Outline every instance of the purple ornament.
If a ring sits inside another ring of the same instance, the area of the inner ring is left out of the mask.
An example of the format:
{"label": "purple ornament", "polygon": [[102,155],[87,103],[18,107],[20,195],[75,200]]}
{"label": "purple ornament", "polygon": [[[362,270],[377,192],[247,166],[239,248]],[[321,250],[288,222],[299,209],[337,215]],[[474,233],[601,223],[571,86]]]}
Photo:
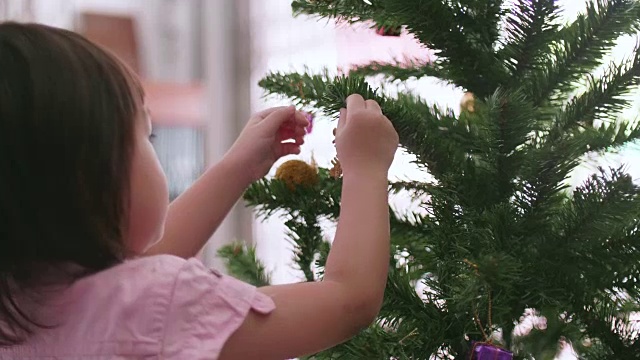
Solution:
{"label": "purple ornament", "polygon": [[472,348],[470,360],[513,360],[513,353],[509,351],[488,343],[474,342]]}
{"label": "purple ornament", "polygon": [[306,118],[309,122],[309,124],[306,128],[306,133],[309,134],[312,132],[313,126],[314,116],[312,113],[306,112],[304,114]]}

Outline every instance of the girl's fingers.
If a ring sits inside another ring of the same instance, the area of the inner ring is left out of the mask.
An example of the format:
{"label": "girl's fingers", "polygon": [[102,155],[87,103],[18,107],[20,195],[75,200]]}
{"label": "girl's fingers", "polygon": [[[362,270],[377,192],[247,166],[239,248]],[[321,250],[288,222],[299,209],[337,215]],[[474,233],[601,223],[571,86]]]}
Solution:
{"label": "girl's fingers", "polygon": [[373,110],[382,114],[382,111],[380,106],[376,101],[372,100],[366,100],[365,103],[366,108],[372,110]]}
{"label": "girl's fingers", "polygon": [[277,136],[277,141],[283,141],[289,139],[306,135],[306,131],[304,127],[297,127],[293,128],[287,127],[283,127],[278,131]]}
{"label": "girl's fingers", "polygon": [[278,142],[280,142],[291,139],[296,136],[295,131],[288,129],[282,129],[277,133],[276,140]]}
{"label": "girl's fingers", "polygon": [[259,120],[262,120],[271,114],[277,111],[282,110],[289,108],[289,106],[281,106],[277,107],[274,107],[266,109],[256,113],[254,117]]}
{"label": "girl's fingers", "polygon": [[300,111],[296,111],[294,118],[294,123],[298,126],[307,127],[310,123],[306,113]]}
{"label": "girl's fingers", "polygon": [[278,145],[278,147],[276,151],[276,154],[278,158],[288,155],[296,155],[300,153],[300,145],[293,143],[283,143]]}
{"label": "girl's fingers", "polygon": [[283,107],[285,108],[280,108],[272,112],[268,115],[262,120],[260,125],[264,127],[269,134],[274,134],[293,118],[296,111],[294,107]]}

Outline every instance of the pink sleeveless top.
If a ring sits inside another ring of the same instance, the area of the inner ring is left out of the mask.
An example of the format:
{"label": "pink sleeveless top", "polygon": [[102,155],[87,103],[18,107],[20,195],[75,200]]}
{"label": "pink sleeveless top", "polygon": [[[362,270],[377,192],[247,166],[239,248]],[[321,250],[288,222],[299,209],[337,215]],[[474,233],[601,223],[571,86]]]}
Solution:
{"label": "pink sleeveless top", "polygon": [[94,275],[81,279],[57,296],[54,304],[48,308],[57,314],[58,326],[52,329],[38,329],[24,344],[0,349],[0,359],[190,359],[217,359],[222,348],[229,337],[237,330],[251,310],[266,315],[275,309],[272,299],[257,291],[255,287],[208,269],[197,259],[186,260],[168,255],[161,255],[132,260]]}

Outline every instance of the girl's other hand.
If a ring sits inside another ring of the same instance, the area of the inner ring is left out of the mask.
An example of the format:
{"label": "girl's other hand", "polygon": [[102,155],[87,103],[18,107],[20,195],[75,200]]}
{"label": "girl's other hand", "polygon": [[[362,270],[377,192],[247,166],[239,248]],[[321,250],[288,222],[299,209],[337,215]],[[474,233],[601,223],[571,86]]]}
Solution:
{"label": "girl's other hand", "polygon": [[283,156],[300,153],[300,147],[304,142],[305,128],[310,124],[302,112],[296,110],[294,106],[269,108],[252,116],[238,138],[225,157],[239,172],[242,181],[249,183],[253,182],[265,176],[276,161]]}
{"label": "girl's other hand", "polygon": [[347,108],[341,109],[339,122],[336,131],[336,146],[338,158],[341,164],[344,176],[360,176],[365,179],[375,175],[382,175],[386,176],[398,147],[398,135],[391,123],[383,114],[379,104],[373,100],[365,100],[362,96],[355,94],[347,98]]}

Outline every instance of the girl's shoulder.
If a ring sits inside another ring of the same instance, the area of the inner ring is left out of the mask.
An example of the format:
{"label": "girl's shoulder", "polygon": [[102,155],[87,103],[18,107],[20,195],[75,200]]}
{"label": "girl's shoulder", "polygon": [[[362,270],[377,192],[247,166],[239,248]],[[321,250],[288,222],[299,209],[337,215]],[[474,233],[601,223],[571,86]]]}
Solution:
{"label": "girl's shoulder", "polygon": [[[128,299],[139,304],[121,304],[119,317],[127,317],[137,313],[138,323],[152,324],[145,330],[155,334],[151,337],[160,339],[163,359],[185,359],[216,358],[226,341],[242,323],[251,310],[265,315],[275,309],[275,305],[272,299],[261,293],[253,286],[209,268],[197,259],[184,259],[167,255],[160,255],[128,261],[102,274],[109,281],[111,294],[118,294],[119,300]],[[97,279],[97,283],[101,283],[103,279]]]}
{"label": "girl's shoulder", "polygon": [[197,259],[188,260],[170,255],[157,255],[132,259],[107,269],[80,279],[68,291],[81,298],[94,297],[101,297],[107,294],[120,294],[126,299],[132,299],[140,296],[147,292],[154,296],[169,296],[173,285],[180,273],[185,271],[192,272],[194,268],[204,267]]}
{"label": "girl's shoulder", "polygon": [[118,316],[127,322],[129,317],[139,319],[134,323],[147,324],[147,332],[155,334],[149,337],[160,339],[162,346],[162,357],[170,359],[183,359],[216,358],[226,341],[242,323],[250,311],[265,314],[270,313],[275,307],[273,300],[260,292],[255,287],[207,267],[198,259],[185,259],[168,255],[159,255],[127,261],[97,276],[105,279],[95,279],[94,285],[107,281],[110,285],[107,290],[111,293],[110,298],[119,297],[115,301],[120,303]]}
{"label": "girl's shoulder", "polygon": [[264,313],[270,312],[274,307],[273,301],[258,291],[256,287],[221,273],[215,269],[208,268],[199,259],[185,259],[170,255],[157,255],[133,259],[80,280],[69,289],[73,293],[72,298],[81,299],[83,303],[90,303],[94,304],[104,302],[105,306],[111,305],[117,316],[126,316],[139,315],[147,321],[153,313],[161,322],[178,323],[182,321],[181,317],[200,312],[201,320],[211,316],[207,313],[213,313],[215,317],[245,315],[251,309]]}
{"label": "girl's shoulder", "polygon": [[197,259],[184,259],[167,255],[161,255],[130,260],[106,270],[79,280],[64,292],[49,308],[56,316],[54,321],[60,325],[49,329],[38,331],[23,345],[10,348],[0,349],[0,358],[7,354],[11,358],[35,358],[57,356],[68,358],[91,355],[115,358],[119,356],[142,357],[146,356],[170,359],[216,359],[227,339],[237,330],[251,310],[265,314],[271,312],[275,306],[272,300],[252,286],[208,268]]}

